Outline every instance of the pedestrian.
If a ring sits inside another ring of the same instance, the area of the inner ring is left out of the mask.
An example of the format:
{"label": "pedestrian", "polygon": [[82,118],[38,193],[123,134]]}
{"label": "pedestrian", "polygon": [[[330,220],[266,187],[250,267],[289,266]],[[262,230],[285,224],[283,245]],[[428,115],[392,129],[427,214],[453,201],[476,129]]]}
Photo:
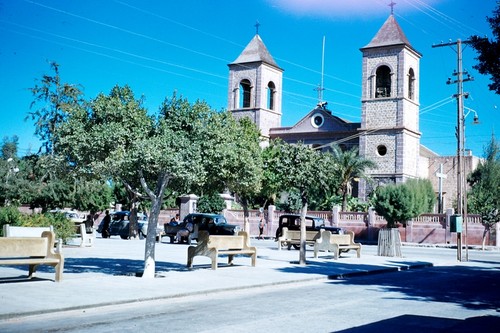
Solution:
{"label": "pedestrian", "polygon": [[108,238],[110,237],[109,226],[110,228],[111,217],[109,213],[109,210],[106,210],[105,215],[105,216],[102,223],[103,223],[102,232],[101,231],[102,238]]}
{"label": "pedestrian", "polygon": [[259,235],[258,239],[263,239],[264,226],[265,224],[263,219],[261,216],[259,223],[258,228],[259,226]]}
{"label": "pedestrian", "polygon": [[86,229],[86,233],[90,234],[93,233],[93,228],[94,222],[93,218],[91,214],[89,214],[86,216],[85,225]]}
{"label": "pedestrian", "polygon": [[170,220],[169,224],[173,226],[177,226],[180,222],[180,215],[178,214],[176,214],[175,217],[174,217]]}
{"label": "pedestrian", "polygon": [[184,227],[179,230],[176,234],[175,239],[178,243],[181,243],[183,239],[187,239],[188,243],[190,243],[189,236],[191,235],[189,234],[193,232],[193,225],[189,220]]}

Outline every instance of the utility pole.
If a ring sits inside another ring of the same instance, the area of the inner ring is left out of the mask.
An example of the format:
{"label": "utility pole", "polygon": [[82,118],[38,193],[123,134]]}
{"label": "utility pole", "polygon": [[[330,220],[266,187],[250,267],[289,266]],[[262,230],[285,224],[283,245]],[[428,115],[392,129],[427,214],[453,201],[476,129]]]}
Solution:
{"label": "utility pole", "polygon": [[[463,98],[468,97],[468,93],[463,93],[463,82],[474,80],[468,73],[463,71],[462,64],[462,44],[471,44],[471,40],[462,41],[460,38],[455,42],[443,43],[434,45],[431,47],[456,46],[457,60],[457,70],[452,74],[456,77],[455,81],[448,77],[447,84],[457,84],[457,92],[454,96],[457,100],[457,142],[458,140],[457,149],[457,212],[465,226],[464,240],[466,251],[466,261],[468,261],[467,227],[467,204],[465,186],[464,148],[465,140],[464,119],[465,121]],[[457,232],[457,260],[462,261],[462,237],[461,232]],[[468,76],[464,80],[464,74]]]}

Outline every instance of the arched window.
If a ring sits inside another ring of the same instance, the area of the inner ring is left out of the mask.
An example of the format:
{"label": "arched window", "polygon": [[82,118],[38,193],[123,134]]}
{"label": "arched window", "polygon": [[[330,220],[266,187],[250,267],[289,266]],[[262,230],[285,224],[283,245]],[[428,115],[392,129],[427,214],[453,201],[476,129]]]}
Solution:
{"label": "arched window", "polygon": [[274,110],[274,103],[275,105],[274,97],[276,90],[275,84],[271,81],[268,84],[268,92],[267,97],[268,105],[268,109],[273,110]]}
{"label": "arched window", "polygon": [[251,95],[251,84],[249,80],[245,79],[240,82],[240,108],[248,108],[250,107]]}
{"label": "arched window", "polygon": [[408,98],[413,100],[415,97],[415,77],[414,72],[412,68],[410,68],[408,75]]}
{"label": "arched window", "polygon": [[389,67],[384,65],[377,68],[376,75],[376,84],[375,97],[377,98],[390,97],[391,95],[391,71]]}

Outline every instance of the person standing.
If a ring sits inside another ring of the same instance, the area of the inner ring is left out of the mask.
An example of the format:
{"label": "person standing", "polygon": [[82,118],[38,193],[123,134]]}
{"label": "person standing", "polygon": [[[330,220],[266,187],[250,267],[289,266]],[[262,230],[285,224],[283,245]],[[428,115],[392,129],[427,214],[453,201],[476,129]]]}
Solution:
{"label": "person standing", "polygon": [[109,230],[111,219],[111,217],[109,213],[109,210],[106,210],[104,219],[103,220],[103,226],[101,236],[102,234],[102,238],[109,238],[110,236]]}
{"label": "person standing", "polygon": [[264,225],[265,224],[263,219],[261,216],[259,223],[258,228],[259,226],[259,234],[258,239],[263,239]]}

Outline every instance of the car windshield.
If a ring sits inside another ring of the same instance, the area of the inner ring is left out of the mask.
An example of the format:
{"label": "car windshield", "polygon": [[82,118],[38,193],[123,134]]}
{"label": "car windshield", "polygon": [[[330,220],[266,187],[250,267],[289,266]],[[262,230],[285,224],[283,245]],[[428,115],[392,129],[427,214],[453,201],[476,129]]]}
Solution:
{"label": "car windshield", "polygon": [[218,216],[214,217],[214,220],[216,224],[225,224],[227,223],[226,219],[222,216]]}

